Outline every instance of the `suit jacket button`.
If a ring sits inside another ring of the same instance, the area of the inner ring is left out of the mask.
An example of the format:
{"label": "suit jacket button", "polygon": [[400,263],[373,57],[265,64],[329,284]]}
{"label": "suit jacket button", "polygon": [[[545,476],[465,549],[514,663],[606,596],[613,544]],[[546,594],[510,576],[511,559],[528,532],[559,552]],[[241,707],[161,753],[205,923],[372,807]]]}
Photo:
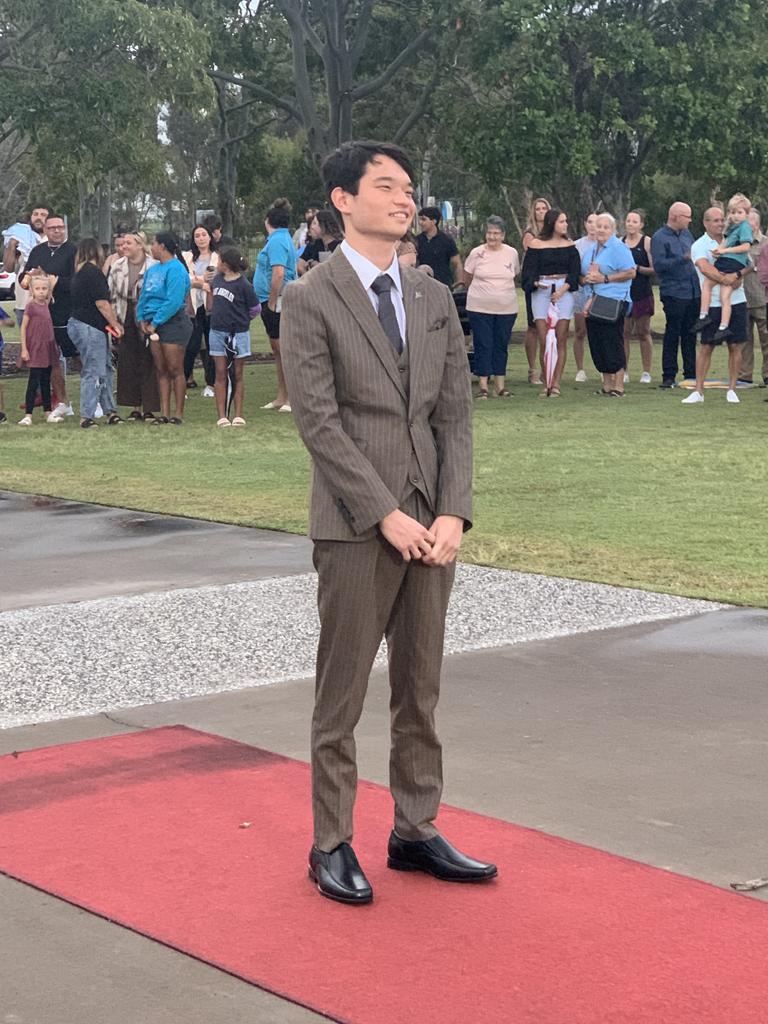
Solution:
{"label": "suit jacket button", "polygon": [[404,373],[406,372],[406,368],[404,367],[400,367],[398,368],[400,373]]}

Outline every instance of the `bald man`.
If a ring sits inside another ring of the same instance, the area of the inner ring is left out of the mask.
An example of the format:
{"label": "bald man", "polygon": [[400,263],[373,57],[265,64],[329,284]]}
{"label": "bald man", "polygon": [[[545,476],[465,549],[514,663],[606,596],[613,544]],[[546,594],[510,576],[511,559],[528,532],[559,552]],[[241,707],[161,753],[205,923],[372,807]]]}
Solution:
{"label": "bald man", "polygon": [[723,242],[725,217],[720,207],[710,207],[703,216],[704,234],[694,243],[690,254],[701,284],[705,278],[713,283],[709,313],[710,322],[701,333],[701,342],[696,363],[696,388],[687,398],[683,399],[683,404],[701,404],[704,400],[704,383],[709,370],[714,349],[723,339],[717,340],[717,327],[720,322],[720,284],[732,287],[730,334],[726,339],[728,348],[729,382],[726,399],[730,404],[739,404],[740,400],[736,391],[737,380],[741,364],[742,349],[748,333],[748,321],[747,302],[744,288],[741,282],[746,270],[733,273],[722,273],[715,266],[713,250]]}
{"label": "bald man", "polygon": [[690,206],[676,201],[669,210],[667,223],[653,235],[651,245],[652,262],[660,284],[660,294],[666,319],[662,356],[662,388],[675,388],[678,369],[678,348],[682,352],[683,372],[686,379],[695,379],[696,339],[692,329],[697,324],[701,294],[698,277],[691,258],[691,250],[694,240],[689,230],[692,214]]}

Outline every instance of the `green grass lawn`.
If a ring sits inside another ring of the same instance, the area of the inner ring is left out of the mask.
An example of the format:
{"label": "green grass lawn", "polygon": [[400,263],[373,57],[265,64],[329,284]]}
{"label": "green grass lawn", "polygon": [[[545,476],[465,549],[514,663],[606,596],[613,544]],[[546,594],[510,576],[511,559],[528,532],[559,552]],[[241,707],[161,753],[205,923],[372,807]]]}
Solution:
{"label": "green grass lawn", "polygon": [[[703,406],[682,407],[684,393],[630,383],[625,401],[597,397],[595,371],[587,385],[573,385],[573,364],[567,364],[562,400],[543,400],[524,382],[526,366],[521,346],[510,348],[511,399],[475,403],[475,527],[466,537],[462,556],[466,561],[768,607],[768,552],[766,462],[768,411],[762,388],[741,392],[742,405],[727,405],[723,391],[710,391]],[[253,364],[246,369],[246,430],[217,430],[213,402],[191,391],[183,427],[150,427],[141,423],[81,431],[75,418],[55,426],[16,427],[25,384],[21,377],[4,380],[5,407],[12,422],[0,428],[0,488],[288,531],[305,530],[309,465],[291,416],[259,409],[274,393],[274,366]],[[723,353],[717,353],[714,373],[723,373]],[[77,400],[77,379],[70,378],[71,395]],[[640,375],[633,356],[633,382]]]}

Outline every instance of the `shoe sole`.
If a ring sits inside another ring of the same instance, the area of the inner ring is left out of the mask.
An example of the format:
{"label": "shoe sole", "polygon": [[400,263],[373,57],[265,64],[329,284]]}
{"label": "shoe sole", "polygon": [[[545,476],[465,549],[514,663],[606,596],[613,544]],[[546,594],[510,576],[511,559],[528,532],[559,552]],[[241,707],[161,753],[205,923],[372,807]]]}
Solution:
{"label": "shoe sole", "polygon": [[432,869],[415,865],[388,857],[387,862],[387,866],[393,870],[405,872],[420,872],[428,874],[440,880],[449,882],[470,883],[480,883],[492,880],[497,876],[498,872],[496,869],[492,874],[474,877],[459,877],[442,874]]}
{"label": "shoe sole", "polygon": [[365,898],[346,898],[342,896],[331,894],[322,889],[320,884],[315,874],[311,868],[308,868],[308,878],[316,887],[319,893],[324,897],[330,900],[348,905],[367,905],[373,901],[373,894]]}

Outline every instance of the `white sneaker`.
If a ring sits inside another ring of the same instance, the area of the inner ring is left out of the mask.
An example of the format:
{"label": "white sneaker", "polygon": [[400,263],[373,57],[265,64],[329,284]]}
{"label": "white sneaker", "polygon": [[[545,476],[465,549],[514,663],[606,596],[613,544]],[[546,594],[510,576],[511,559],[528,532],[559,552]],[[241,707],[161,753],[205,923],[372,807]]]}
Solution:
{"label": "white sneaker", "polygon": [[625,384],[630,382],[630,377],[628,373],[624,371],[623,379],[623,383],[625,383]]}
{"label": "white sneaker", "polygon": [[582,369],[582,370],[577,371],[574,380],[579,383],[583,383],[587,381],[586,372]]}
{"label": "white sneaker", "polygon": [[650,372],[642,372],[639,382],[642,384],[647,384],[651,383],[652,379]]}
{"label": "white sneaker", "polygon": [[25,415],[19,422],[18,420],[18,425],[25,426],[32,426],[32,419],[31,415]]}
{"label": "white sneaker", "polygon": [[726,398],[728,403],[736,404],[740,404],[740,400],[734,389],[730,389],[727,391]]}
{"label": "white sneaker", "polygon": [[57,423],[62,422],[63,418],[52,411],[52,412],[48,413],[46,417],[46,423]]}
{"label": "white sneaker", "polygon": [[682,404],[696,404],[704,402],[704,396],[698,390],[694,390],[689,396],[682,400]]}
{"label": "white sneaker", "polygon": [[74,411],[72,405],[60,401],[52,411],[59,417],[74,416]]}
{"label": "white sneaker", "polygon": [[207,398],[211,398],[215,397],[214,389],[210,386],[206,386],[202,392],[202,397]]}
{"label": "white sneaker", "polygon": [[292,413],[292,408],[289,403],[285,403],[277,409],[279,413]]}

